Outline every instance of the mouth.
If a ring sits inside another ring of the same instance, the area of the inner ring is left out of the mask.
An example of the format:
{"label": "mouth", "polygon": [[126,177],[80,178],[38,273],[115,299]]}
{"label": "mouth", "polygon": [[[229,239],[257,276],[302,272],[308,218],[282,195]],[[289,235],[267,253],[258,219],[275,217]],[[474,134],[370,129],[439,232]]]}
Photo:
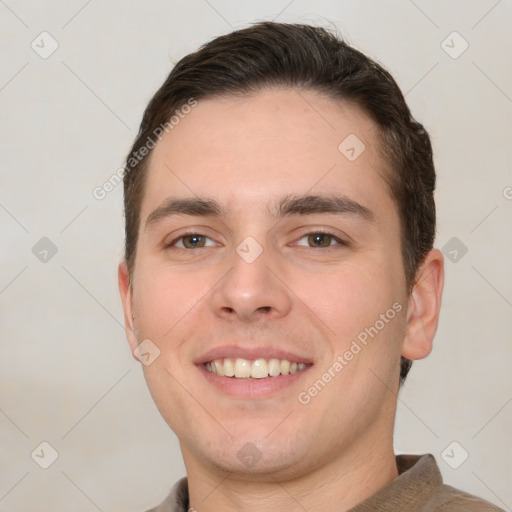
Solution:
{"label": "mouth", "polygon": [[287,359],[283,359],[271,358],[272,359],[259,358],[252,360],[241,358],[224,358],[222,359],[217,359],[204,363],[204,367],[207,372],[221,376],[235,379],[254,380],[271,378],[289,375],[304,371],[310,364],[302,362],[291,361]]}
{"label": "mouth", "polygon": [[[195,364],[211,389],[233,398],[256,400],[288,395],[281,395],[286,390],[291,391],[298,381],[303,379],[313,365],[312,360],[289,352],[270,347],[255,347],[225,346],[213,349],[196,360]],[[292,392],[289,396],[295,396]]]}

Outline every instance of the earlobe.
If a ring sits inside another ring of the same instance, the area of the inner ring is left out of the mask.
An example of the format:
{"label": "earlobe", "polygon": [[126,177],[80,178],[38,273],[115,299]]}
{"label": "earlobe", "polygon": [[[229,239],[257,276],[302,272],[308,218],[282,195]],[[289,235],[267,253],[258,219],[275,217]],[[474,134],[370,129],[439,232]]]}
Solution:
{"label": "earlobe", "polygon": [[432,349],[434,336],[437,330],[444,283],[444,257],[438,249],[432,249],[427,255],[418,272],[415,284],[411,293],[408,304],[406,334],[403,345],[402,354],[405,358],[415,360],[427,357]]}
{"label": "earlobe", "polygon": [[118,283],[124,314],[124,320],[126,336],[132,352],[132,354],[138,344],[136,333],[135,320],[133,313],[133,291],[126,263],[124,261],[119,264],[118,273]]}

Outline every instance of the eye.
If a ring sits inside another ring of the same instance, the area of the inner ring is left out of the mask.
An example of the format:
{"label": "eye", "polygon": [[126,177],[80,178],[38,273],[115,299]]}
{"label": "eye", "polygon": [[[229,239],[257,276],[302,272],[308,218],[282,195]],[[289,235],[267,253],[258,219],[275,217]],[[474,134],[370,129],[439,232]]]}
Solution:
{"label": "eye", "polygon": [[206,247],[210,246],[214,246],[215,244],[211,239],[203,235],[195,233],[189,233],[191,234],[186,234],[174,240],[166,246],[166,248],[177,247],[181,249],[193,249]]}
{"label": "eye", "polygon": [[[307,234],[302,237],[297,241],[296,245],[306,246],[314,248],[323,248],[330,247],[336,245],[348,245],[344,241],[332,234],[324,232],[316,232]],[[306,243],[301,243],[304,239]]]}

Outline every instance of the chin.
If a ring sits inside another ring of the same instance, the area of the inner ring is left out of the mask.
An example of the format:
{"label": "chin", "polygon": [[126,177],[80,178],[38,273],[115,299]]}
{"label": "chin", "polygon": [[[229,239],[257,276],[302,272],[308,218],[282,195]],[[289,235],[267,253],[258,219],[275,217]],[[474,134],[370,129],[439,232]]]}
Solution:
{"label": "chin", "polygon": [[236,457],[225,458],[215,457],[208,459],[208,464],[217,473],[224,474],[227,478],[244,481],[266,482],[270,479],[276,481],[285,481],[296,477],[300,472],[300,467],[304,462],[296,459],[298,458],[292,454],[271,454],[267,452],[261,454],[261,458],[255,462],[242,462]]}
{"label": "chin", "polygon": [[[228,438],[224,436],[213,443],[211,437],[207,444],[191,440],[194,459],[203,461],[203,463],[216,473],[224,474],[227,478],[246,481],[270,481],[268,480],[283,481],[297,477],[308,463],[308,451],[298,440],[293,442],[289,436],[277,436],[271,440],[269,434],[271,430],[266,430],[267,439],[263,436],[257,440],[246,432],[244,436]],[[296,449],[297,445],[301,447],[300,453]]]}

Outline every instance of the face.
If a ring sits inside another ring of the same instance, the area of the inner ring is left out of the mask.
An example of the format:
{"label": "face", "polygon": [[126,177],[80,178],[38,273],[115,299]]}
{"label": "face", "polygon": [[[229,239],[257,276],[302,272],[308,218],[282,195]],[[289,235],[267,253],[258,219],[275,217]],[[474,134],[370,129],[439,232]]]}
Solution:
{"label": "face", "polygon": [[269,90],[252,96],[203,100],[158,143],[151,156],[142,207],[135,267],[130,288],[124,263],[120,268],[120,281],[131,348],[149,338],[156,359],[143,367],[148,386],[162,415],[179,438],[186,464],[231,471],[251,479],[263,474],[298,475],[342,457],[353,457],[372,449],[392,434],[400,358],[406,337],[408,301],[401,255],[399,216],[384,179],[388,171],[378,151],[376,125],[357,108],[311,92]]}

